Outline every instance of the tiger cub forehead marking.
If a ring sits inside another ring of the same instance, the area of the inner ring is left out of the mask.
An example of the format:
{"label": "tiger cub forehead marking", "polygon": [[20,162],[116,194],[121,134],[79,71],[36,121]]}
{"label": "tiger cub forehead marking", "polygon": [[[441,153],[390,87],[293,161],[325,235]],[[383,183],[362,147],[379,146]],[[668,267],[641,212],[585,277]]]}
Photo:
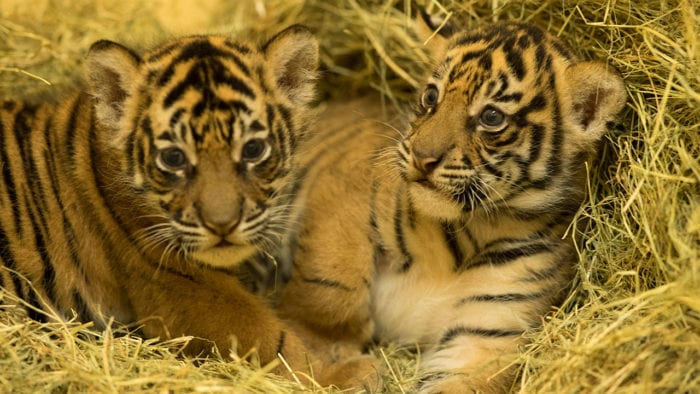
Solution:
{"label": "tiger cub forehead marking", "polygon": [[542,89],[551,88],[553,83],[553,68],[563,69],[574,58],[565,46],[545,32],[535,27],[513,22],[505,22],[458,34],[450,39],[444,59],[432,74],[431,81],[439,85],[441,92],[441,100],[447,93],[458,92],[464,95],[469,102],[481,98],[485,98],[504,103],[517,102],[522,98],[523,92],[515,91],[519,88],[534,87]]}
{"label": "tiger cub forehead marking", "polygon": [[231,146],[233,142],[242,140],[244,132],[249,129],[256,131],[255,138],[267,138],[266,127],[257,119],[262,117],[262,71],[259,66],[262,55],[246,45],[220,36],[198,36],[168,44],[143,57],[148,71],[145,88],[158,90],[157,96],[153,97],[152,114],[155,130],[159,138],[176,140],[195,146],[195,150],[205,150],[212,146]]}
{"label": "tiger cub forehead marking", "polygon": [[[523,80],[527,73],[534,71],[538,72],[547,71],[552,64],[552,55],[556,55],[559,60],[572,60],[573,56],[567,48],[560,42],[547,33],[536,27],[513,22],[504,22],[487,26],[474,31],[463,32],[451,38],[448,44],[448,51],[445,62],[460,65],[466,65],[476,63],[481,70],[490,70],[494,68],[511,74],[519,80]],[[460,75],[458,70],[451,70],[450,80],[456,80]],[[504,66],[508,69],[503,70]]]}

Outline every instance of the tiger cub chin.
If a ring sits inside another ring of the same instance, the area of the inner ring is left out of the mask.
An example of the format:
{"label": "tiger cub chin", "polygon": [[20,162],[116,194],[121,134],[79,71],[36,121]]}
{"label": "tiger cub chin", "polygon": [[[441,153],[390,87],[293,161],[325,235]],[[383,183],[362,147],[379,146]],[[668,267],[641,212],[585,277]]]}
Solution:
{"label": "tiger cub chin", "polygon": [[374,339],[421,346],[420,392],[460,393],[469,391],[502,392],[512,384],[515,368],[512,364],[525,332],[540,325],[544,314],[561,299],[570,282],[578,254],[565,233],[584,197],[586,157],[605,133],[607,124],[621,111],[626,98],[622,79],[601,63],[579,61],[556,38],[531,25],[507,22],[458,33],[446,40],[433,39],[430,43],[437,59],[411,122],[400,135],[391,127],[401,122],[380,122],[379,102],[366,100],[331,108],[316,127],[319,134],[307,159],[320,169],[311,188],[291,279],[279,298],[279,307],[284,316],[296,320],[318,347],[335,347],[337,354],[357,352]]}
{"label": "tiger cub chin", "polygon": [[[298,142],[304,137],[312,111],[318,56],[317,41],[307,29],[293,25],[261,47],[222,36],[193,36],[171,40],[141,55],[109,40],[94,43],[85,60],[87,87],[58,103],[29,104],[16,101],[3,102],[0,111],[2,181],[0,185],[0,286],[28,302],[27,312],[39,321],[48,317],[42,311],[103,326],[111,317],[124,324],[137,324],[148,337],[195,336],[188,350],[195,355],[217,346],[224,355],[232,351],[244,354],[254,348],[264,364],[282,355],[292,367],[300,369],[307,365],[306,348],[263,302],[240,285],[232,268],[275,252],[280,240],[285,239],[296,202],[292,200],[299,173],[295,158]],[[323,382],[323,369],[315,374]],[[343,383],[330,377],[327,382]]]}

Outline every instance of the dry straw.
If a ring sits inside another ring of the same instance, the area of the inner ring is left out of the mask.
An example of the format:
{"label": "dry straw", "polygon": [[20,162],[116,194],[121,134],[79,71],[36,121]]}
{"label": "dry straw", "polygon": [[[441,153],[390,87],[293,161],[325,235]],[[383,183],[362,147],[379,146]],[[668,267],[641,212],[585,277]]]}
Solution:
{"label": "dry straw", "polygon": [[[613,129],[589,168],[589,199],[580,209],[578,230],[570,234],[579,241],[581,259],[574,288],[563,307],[546,316],[543,329],[530,334],[533,342],[521,352],[519,378],[512,389],[524,392],[691,392],[700,390],[700,102],[700,4],[691,0],[611,1],[449,1],[418,2],[466,28],[498,19],[515,19],[537,24],[567,41],[582,57],[603,60],[619,70],[627,82],[629,100],[618,127]],[[324,98],[339,98],[374,90],[382,93],[388,103],[403,104],[417,89],[430,62],[423,47],[412,35],[410,16],[417,4],[407,0],[283,0],[227,2],[223,0],[189,1],[39,0],[28,6],[24,0],[3,0],[0,4],[0,93],[2,97],[52,96],[77,79],[80,61],[91,41],[106,37],[141,48],[172,34],[215,31],[262,38],[294,22],[306,23],[317,33],[322,45]],[[277,392],[303,391],[298,385],[271,376],[243,361],[191,360],[177,356],[186,338],[164,343],[143,340],[126,332],[91,332],[90,327],[76,322],[41,324],[27,320],[12,307],[0,314],[0,391],[15,392],[57,391],[80,392],[178,391]],[[375,349],[377,356],[385,360],[385,392],[410,392],[420,356],[393,346]]]}

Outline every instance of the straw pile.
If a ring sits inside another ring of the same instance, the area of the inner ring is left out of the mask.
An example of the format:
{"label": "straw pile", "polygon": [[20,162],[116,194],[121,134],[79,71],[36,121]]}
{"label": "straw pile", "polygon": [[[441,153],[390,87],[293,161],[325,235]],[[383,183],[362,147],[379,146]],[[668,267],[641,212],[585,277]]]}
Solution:
{"label": "straw pile", "polygon": [[[527,392],[690,392],[700,390],[700,114],[700,4],[691,0],[547,1],[543,2],[496,0],[486,2],[445,0],[429,4],[434,13],[440,13],[466,27],[498,19],[526,20],[564,38],[582,56],[606,61],[621,72],[628,85],[629,101],[618,128],[611,131],[596,160],[589,167],[589,200],[582,206],[579,216],[582,226],[570,235],[579,240],[581,260],[574,289],[562,308],[547,315],[543,330],[531,334],[533,342],[523,350],[519,378],[513,389]],[[266,0],[231,2],[222,0],[188,1],[64,0],[34,0],[30,8],[24,0],[3,0],[0,4],[0,91],[2,96],[53,95],[79,78],[79,62],[92,41],[104,37],[140,48],[173,34],[217,31],[253,37],[265,37],[293,22],[309,24],[321,40],[324,77],[322,88],[325,98],[355,95],[371,89],[382,92],[388,103],[404,103],[419,86],[429,61],[421,44],[413,38],[410,27],[412,2],[397,0]],[[298,385],[269,376],[242,359],[232,363],[222,359],[190,360],[177,356],[186,338],[166,343],[147,342],[127,333],[95,332],[76,322],[40,325],[9,309],[0,316],[0,390],[15,391],[245,391],[278,392],[303,391]],[[386,362],[386,392],[409,392],[419,360],[405,350],[390,347],[375,350]]]}

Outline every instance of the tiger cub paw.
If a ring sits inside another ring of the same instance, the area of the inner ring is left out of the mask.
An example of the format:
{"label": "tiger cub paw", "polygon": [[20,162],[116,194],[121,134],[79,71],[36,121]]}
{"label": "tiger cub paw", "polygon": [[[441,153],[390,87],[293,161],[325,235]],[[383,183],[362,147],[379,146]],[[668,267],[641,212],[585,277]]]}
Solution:
{"label": "tiger cub paw", "polygon": [[382,365],[376,357],[369,355],[359,355],[340,360],[332,365],[328,366],[318,381],[323,385],[332,385],[343,390],[362,390],[367,393],[376,393],[381,392],[382,386]]}
{"label": "tiger cub paw", "polygon": [[501,377],[488,378],[484,377],[476,377],[461,373],[456,373],[452,374],[437,374],[431,375],[421,380],[418,385],[417,390],[418,394],[457,394],[472,393],[495,394],[507,392],[508,387],[508,382]]}

